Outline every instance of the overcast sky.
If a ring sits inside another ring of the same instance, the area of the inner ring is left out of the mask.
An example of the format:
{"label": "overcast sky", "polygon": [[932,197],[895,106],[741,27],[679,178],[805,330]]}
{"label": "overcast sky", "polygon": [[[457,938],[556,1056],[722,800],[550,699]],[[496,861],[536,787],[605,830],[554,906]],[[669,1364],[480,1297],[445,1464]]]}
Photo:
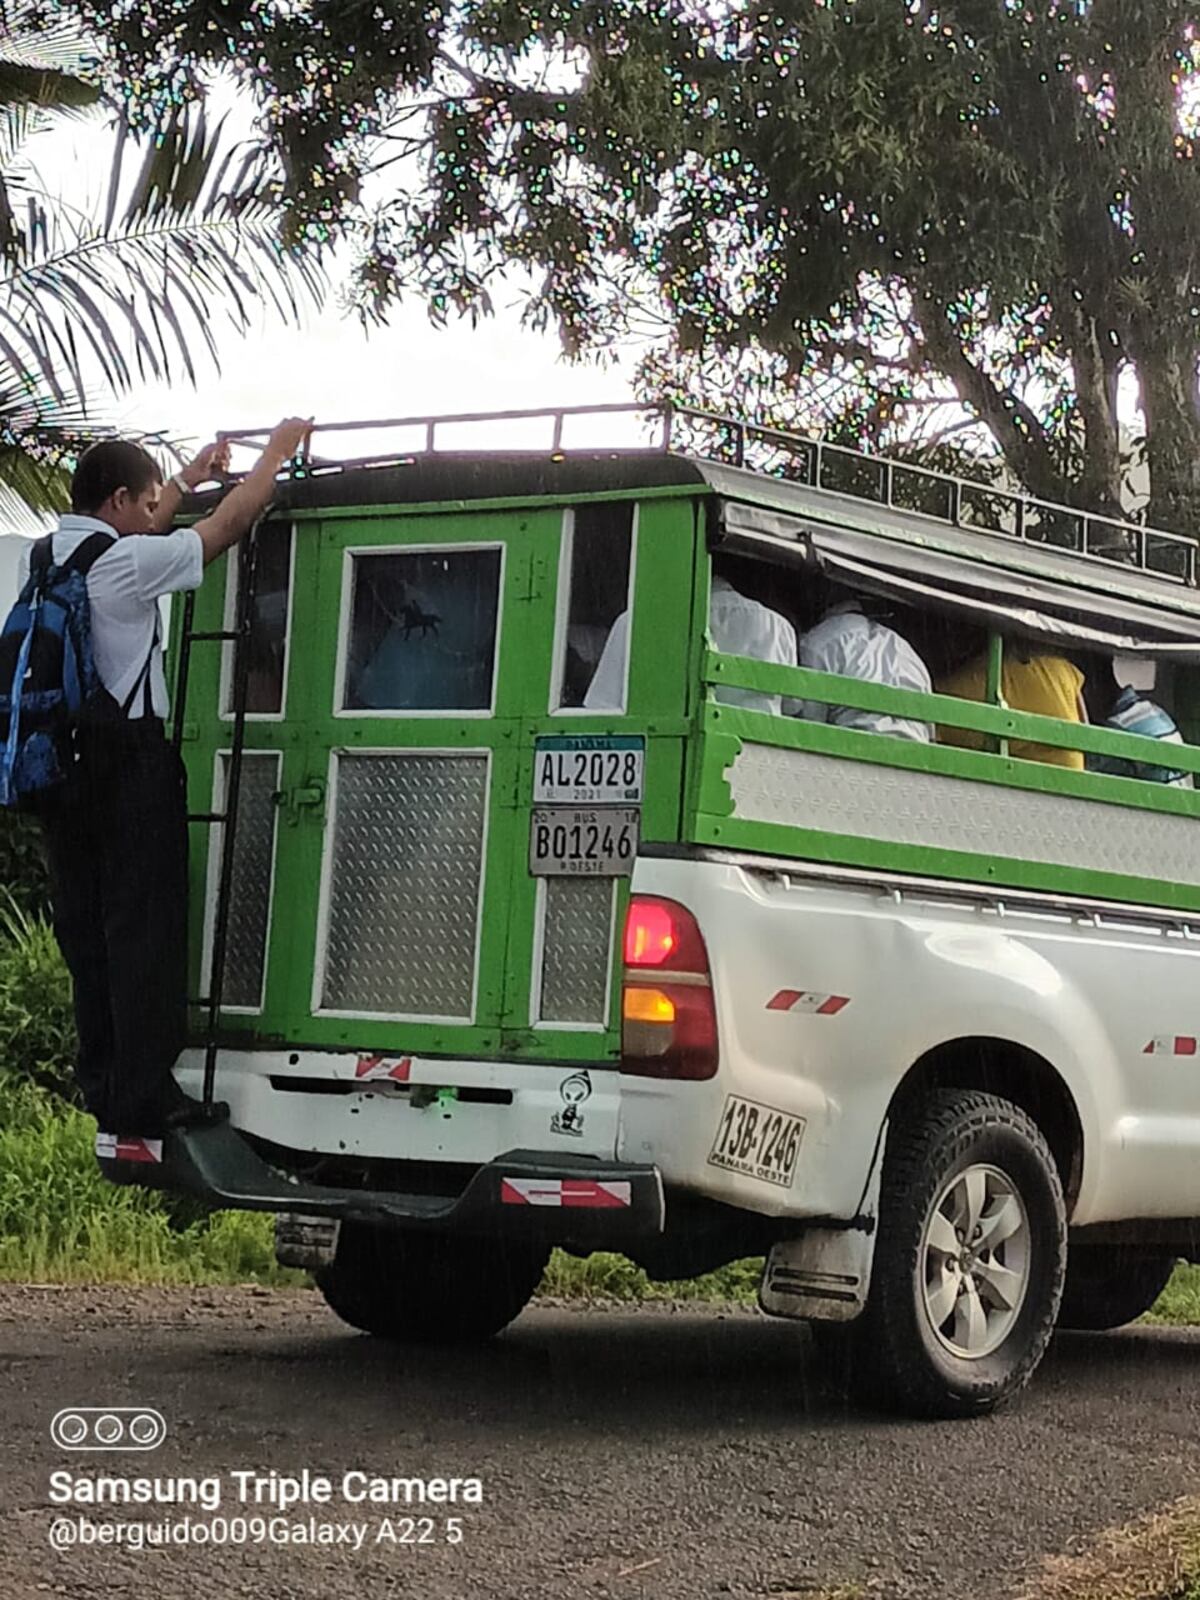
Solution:
{"label": "overcast sky", "polygon": [[185,384],[145,388],[119,402],[116,410],[121,424],[142,431],[163,431],[201,441],[217,430],[263,427],[288,414],[314,416],[321,422],[630,401],[630,361],[620,370],[568,365],[561,360],[556,340],[521,329],[515,311],[504,312],[473,330],[466,322],[435,329],[418,301],[393,314],[387,326],[363,330],[356,318],[340,315],[333,295],[321,314],[308,313],[303,328],[286,327],[264,316],[255,335],[243,341],[229,331],[221,332],[222,372],[202,371],[198,389]]}
{"label": "overcast sky", "polygon": [[[120,425],[143,433],[160,431],[201,443],[215,431],[267,426],[288,414],[311,415],[323,421],[618,402],[631,399],[632,354],[621,369],[569,366],[561,360],[557,340],[521,329],[515,308],[516,292],[496,294],[499,315],[475,328],[462,321],[438,330],[431,325],[423,305],[416,300],[393,313],[387,326],[364,331],[356,319],[340,313],[336,271],[323,312],[309,311],[301,328],[285,326],[263,312],[252,335],[243,339],[226,324],[217,326],[223,369],[200,368],[198,388],[185,383],[147,387],[115,400],[109,415]],[[111,147],[92,121],[63,126],[40,137],[30,151],[46,184],[82,207],[102,205]],[[213,93],[213,113],[226,115],[230,138],[249,133],[253,108],[246,98],[222,83]],[[402,179],[398,167],[388,174],[387,187]],[[332,447],[327,454],[349,453]]]}

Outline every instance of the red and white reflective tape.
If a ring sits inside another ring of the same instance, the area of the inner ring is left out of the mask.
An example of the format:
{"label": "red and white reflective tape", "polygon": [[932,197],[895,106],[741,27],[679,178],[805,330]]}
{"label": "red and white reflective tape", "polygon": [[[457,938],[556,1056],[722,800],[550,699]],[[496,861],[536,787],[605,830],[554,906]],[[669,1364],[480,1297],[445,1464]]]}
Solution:
{"label": "red and white reflective tape", "polygon": [[162,1163],[163,1143],[162,1139],[150,1139],[135,1137],[124,1137],[109,1133],[97,1132],[95,1144],[95,1153],[98,1158],[109,1160],[120,1160],[147,1163]]}
{"label": "red and white reflective tape", "polygon": [[808,1013],[820,1015],[836,1015],[850,1004],[850,998],[844,996],[801,991],[781,990],[768,1002],[766,1009],[771,1011]]}
{"label": "red and white reflective tape", "polygon": [[1194,1036],[1160,1036],[1151,1040],[1144,1049],[1143,1054],[1155,1056],[1194,1057],[1200,1054],[1200,1041]]}
{"label": "red and white reflective tape", "polygon": [[627,1181],[604,1181],[581,1179],[534,1179],[502,1177],[500,1199],[505,1204],[576,1208],[612,1208],[629,1207],[632,1203],[632,1184]]}
{"label": "red and white reflective tape", "polygon": [[410,1057],[395,1059],[376,1055],[359,1057],[356,1063],[355,1074],[356,1080],[366,1080],[385,1079],[397,1082],[408,1082],[411,1073],[412,1061]]}

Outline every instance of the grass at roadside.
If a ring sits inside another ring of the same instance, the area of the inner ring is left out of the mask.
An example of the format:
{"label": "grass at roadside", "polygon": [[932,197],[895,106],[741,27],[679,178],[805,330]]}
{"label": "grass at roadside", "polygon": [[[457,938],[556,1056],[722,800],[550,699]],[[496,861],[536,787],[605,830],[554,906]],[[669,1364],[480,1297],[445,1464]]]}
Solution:
{"label": "grass at roadside", "polygon": [[8,1281],[59,1282],[120,1282],[138,1284],[303,1283],[303,1275],[278,1268],[274,1259],[270,1219],[233,1211],[201,1216],[174,1201],[137,1188],[114,1188],[101,1180],[94,1158],[94,1121],[30,1085],[5,1083],[0,1091],[0,1278]]}
{"label": "grass at roadside", "polygon": [[540,1293],[552,1297],[596,1302],[611,1301],[630,1303],[659,1300],[713,1301],[749,1305],[756,1303],[760,1262],[755,1260],[739,1261],[694,1279],[681,1282],[652,1283],[643,1271],[623,1256],[601,1252],[582,1260],[554,1251]]}
{"label": "grass at roadside", "polygon": [[1021,1590],[1014,1600],[1200,1600],[1200,1497],[1189,1496],[1158,1512],[1102,1534],[1082,1555],[1047,1560],[1036,1578]]}
{"label": "grass at roadside", "polygon": [[[1176,1269],[1163,1294],[1145,1320],[1157,1324],[1188,1326],[1200,1326],[1200,1266],[1180,1265]],[[1200,1592],[1193,1597],[1189,1595],[1188,1600],[1200,1600]]]}

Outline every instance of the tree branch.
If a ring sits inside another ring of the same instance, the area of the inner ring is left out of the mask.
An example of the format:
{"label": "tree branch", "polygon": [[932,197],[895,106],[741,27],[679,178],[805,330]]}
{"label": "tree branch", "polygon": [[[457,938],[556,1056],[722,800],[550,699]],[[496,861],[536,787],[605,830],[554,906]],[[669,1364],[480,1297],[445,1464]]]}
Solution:
{"label": "tree branch", "polygon": [[952,381],[962,403],[969,407],[991,431],[1011,467],[1029,492],[1042,499],[1062,501],[1069,491],[1048,444],[1044,427],[1034,411],[1020,398],[1000,387],[970,359],[949,319],[946,306],[914,284],[912,297],[919,316],[922,338],[932,358],[932,364]]}
{"label": "tree branch", "polygon": [[1110,364],[1100,339],[1095,320],[1068,285],[1059,286],[1052,295],[1056,315],[1069,328],[1068,347],[1070,351],[1078,415],[1083,425],[1084,445],[1082,469],[1076,497],[1085,508],[1116,517],[1122,516],[1119,426],[1115,410]]}
{"label": "tree branch", "polygon": [[833,336],[808,344],[799,354],[803,357],[821,357],[823,362],[840,359],[852,364],[860,360],[867,366],[884,372],[905,374],[914,377],[919,376],[925,364],[916,352],[904,357],[883,356],[865,341],[851,337],[843,338]]}

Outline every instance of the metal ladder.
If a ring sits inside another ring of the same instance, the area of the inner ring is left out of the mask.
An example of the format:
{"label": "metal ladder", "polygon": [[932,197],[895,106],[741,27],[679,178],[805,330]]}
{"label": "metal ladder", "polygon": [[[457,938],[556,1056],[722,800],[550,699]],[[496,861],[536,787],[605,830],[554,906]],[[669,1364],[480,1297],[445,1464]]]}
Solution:
{"label": "metal ladder", "polygon": [[195,591],[188,591],[184,605],[174,697],[172,738],[176,754],[181,753],[193,643],[233,643],[233,729],[221,811],[188,813],[188,824],[223,825],[217,897],[212,928],[209,993],[188,1003],[205,1008],[203,1104],[212,1106],[219,1044],[218,1032],[225,982],[225,965],[244,748],[249,676],[249,638],[253,620],[258,574],[258,532],[274,508],[268,505],[229,556],[239,562],[234,628],[207,631],[194,629]]}

